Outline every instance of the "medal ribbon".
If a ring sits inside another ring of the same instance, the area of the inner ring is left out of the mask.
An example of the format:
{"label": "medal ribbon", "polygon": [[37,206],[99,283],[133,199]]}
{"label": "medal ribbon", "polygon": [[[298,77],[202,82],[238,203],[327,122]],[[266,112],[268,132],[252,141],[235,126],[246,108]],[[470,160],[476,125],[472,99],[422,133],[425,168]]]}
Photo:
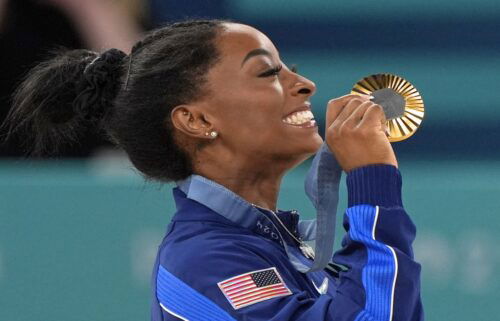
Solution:
{"label": "medal ribbon", "polygon": [[[342,170],[338,162],[325,143],[324,143],[314,158],[305,181],[305,189],[306,193],[316,209],[317,213],[315,223],[315,228],[308,229],[316,232],[315,243],[315,252],[313,264],[305,272],[311,272],[324,269],[332,259],[334,243],[337,211],[339,195],[339,188]],[[309,235],[304,235],[304,239],[311,239]]]}

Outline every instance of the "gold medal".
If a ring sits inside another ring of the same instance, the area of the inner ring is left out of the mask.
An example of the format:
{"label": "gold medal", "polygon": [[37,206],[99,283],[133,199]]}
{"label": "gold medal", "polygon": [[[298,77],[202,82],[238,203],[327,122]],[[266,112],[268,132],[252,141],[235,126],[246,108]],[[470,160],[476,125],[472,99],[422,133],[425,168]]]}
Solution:
{"label": "gold medal", "polygon": [[357,94],[370,95],[374,97],[372,101],[382,106],[386,115],[387,135],[390,142],[395,142],[405,140],[414,134],[422,122],[424,115],[424,104],[421,95],[411,83],[404,79],[398,76],[390,74],[375,74],[362,79],[355,84],[351,92],[353,94]]}

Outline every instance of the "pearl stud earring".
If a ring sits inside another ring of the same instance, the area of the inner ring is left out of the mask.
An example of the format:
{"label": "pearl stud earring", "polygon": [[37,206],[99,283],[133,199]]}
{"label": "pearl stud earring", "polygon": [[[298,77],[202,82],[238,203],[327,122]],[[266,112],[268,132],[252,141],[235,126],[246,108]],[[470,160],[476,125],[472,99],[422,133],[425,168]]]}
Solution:
{"label": "pearl stud earring", "polygon": [[208,132],[205,133],[205,136],[209,136],[213,139],[215,139],[218,135],[219,134],[215,131],[211,131],[210,133]]}

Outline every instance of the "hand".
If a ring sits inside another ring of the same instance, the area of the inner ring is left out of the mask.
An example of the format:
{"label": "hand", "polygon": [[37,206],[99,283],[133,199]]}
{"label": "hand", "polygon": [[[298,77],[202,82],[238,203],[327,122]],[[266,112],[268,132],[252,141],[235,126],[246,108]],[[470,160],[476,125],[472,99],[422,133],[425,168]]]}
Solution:
{"label": "hand", "polygon": [[38,0],[57,7],[64,11],[66,15],[70,18],[86,44],[87,48],[97,51],[101,51],[105,48],[116,48],[128,53],[134,44],[140,37],[140,29],[134,16],[126,5],[127,1],[93,0]]}
{"label": "hand", "polygon": [[330,149],[335,155],[341,166],[346,173],[356,168],[374,164],[387,164],[397,166],[397,160],[391,145],[386,135],[386,120],[384,112],[381,106],[370,101],[368,96],[351,95],[347,95],[329,101],[327,108],[326,121],[326,142]]}

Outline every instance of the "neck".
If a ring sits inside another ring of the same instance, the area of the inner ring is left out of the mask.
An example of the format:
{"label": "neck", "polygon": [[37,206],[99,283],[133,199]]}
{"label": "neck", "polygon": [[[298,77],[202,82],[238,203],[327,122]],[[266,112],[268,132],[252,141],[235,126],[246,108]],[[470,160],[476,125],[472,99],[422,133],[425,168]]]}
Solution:
{"label": "neck", "polygon": [[290,161],[280,163],[279,161],[260,161],[253,159],[249,161],[237,161],[224,158],[220,156],[207,158],[203,162],[203,158],[199,158],[195,169],[195,173],[205,177],[222,185],[241,197],[248,202],[263,208],[276,211],[278,196],[282,179],[287,170],[291,169]]}
{"label": "neck", "polygon": [[236,177],[227,175],[209,178],[224,186],[250,203],[260,207],[274,211],[276,211],[281,181],[281,177],[266,177],[252,176],[248,175]]}

